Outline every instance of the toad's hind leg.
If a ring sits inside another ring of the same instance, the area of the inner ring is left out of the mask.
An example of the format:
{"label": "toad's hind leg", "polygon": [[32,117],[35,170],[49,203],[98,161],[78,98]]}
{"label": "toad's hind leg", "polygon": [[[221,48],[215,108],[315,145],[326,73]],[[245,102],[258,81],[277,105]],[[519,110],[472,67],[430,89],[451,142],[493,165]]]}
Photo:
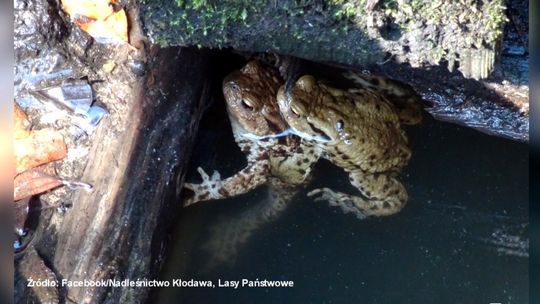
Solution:
{"label": "toad's hind leg", "polygon": [[397,213],[401,210],[408,200],[408,195],[404,186],[393,176],[389,174],[376,174],[361,172],[350,172],[350,180],[352,185],[359,189],[364,197],[337,192],[327,188],[316,189],[308,193],[308,196],[318,196],[315,201],[327,200],[330,205],[340,207],[345,213],[352,212],[356,214],[359,218],[364,218],[370,216],[385,216]]}
{"label": "toad's hind leg", "polygon": [[[422,119],[422,99],[414,90],[411,86],[388,78],[372,75],[360,74],[350,71],[346,71],[343,76],[353,81],[361,88],[368,88],[384,94],[394,106],[396,112],[402,124],[413,125],[421,123]],[[350,89],[350,92],[355,92],[359,89]]]}

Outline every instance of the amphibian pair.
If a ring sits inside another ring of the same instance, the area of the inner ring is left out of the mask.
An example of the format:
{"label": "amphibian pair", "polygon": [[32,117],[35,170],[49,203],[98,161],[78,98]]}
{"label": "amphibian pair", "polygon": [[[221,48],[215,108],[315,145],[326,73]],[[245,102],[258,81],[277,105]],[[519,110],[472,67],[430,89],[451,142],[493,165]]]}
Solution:
{"label": "amphibian pair", "polygon": [[[327,200],[332,205],[341,207],[343,211],[355,213],[358,217],[390,215],[399,211],[408,199],[406,190],[396,177],[399,172],[407,163],[411,155],[401,124],[418,123],[421,119],[420,105],[410,102],[410,95],[398,85],[375,77],[367,77],[351,74],[347,75],[361,85],[347,90],[337,89],[325,84],[309,75],[301,76],[285,95],[282,79],[276,70],[257,61],[251,61],[239,71],[232,72],[223,82],[223,90],[235,140],[243,152],[247,155],[248,166],[233,176],[222,181],[216,171],[211,178],[201,168],[197,168],[203,178],[202,184],[186,183],[185,187],[193,191],[195,195],[186,201],[185,206],[201,201],[231,197],[250,191],[260,185],[267,183],[273,191],[277,209],[281,209],[296,192],[297,188],[308,181],[312,169],[319,158],[324,158],[348,172],[350,183],[360,191],[361,196],[337,192],[327,188],[316,189],[308,193],[309,196],[316,196],[315,200]],[[386,96],[398,98],[396,102],[390,102]]]}

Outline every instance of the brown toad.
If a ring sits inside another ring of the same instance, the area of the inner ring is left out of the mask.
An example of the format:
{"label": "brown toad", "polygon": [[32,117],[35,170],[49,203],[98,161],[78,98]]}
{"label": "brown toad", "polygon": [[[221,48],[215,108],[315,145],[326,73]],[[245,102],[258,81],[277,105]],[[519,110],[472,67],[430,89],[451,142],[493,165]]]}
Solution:
{"label": "brown toad", "polygon": [[288,134],[288,126],[281,116],[276,99],[277,91],[283,82],[276,69],[265,65],[257,61],[250,61],[243,68],[228,75],[223,82],[223,91],[227,106],[228,114],[236,143],[247,156],[247,166],[233,176],[223,180],[220,179],[219,173],[215,172],[211,178],[200,168],[197,168],[204,181],[200,184],[186,183],[185,187],[193,191],[195,195],[185,202],[186,206],[202,201],[227,198],[246,193],[263,184],[267,184],[269,193],[268,198],[250,208],[237,217],[231,220],[217,222],[212,228],[212,238],[205,246],[211,254],[209,265],[234,261],[239,245],[245,242],[258,227],[276,218],[279,213],[284,210],[301,185],[305,183],[311,171],[311,166],[315,162],[304,154],[300,140],[297,136]]}
{"label": "brown toad", "polygon": [[204,181],[200,184],[186,183],[185,187],[193,191],[195,195],[186,201],[185,206],[201,201],[220,199],[240,195],[268,182],[276,184],[273,188],[280,189],[302,184],[310,172],[309,161],[305,161],[298,137],[287,133],[288,126],[280,114],[276,99],[277,90],[284,83],[276,70],[257,61],[250,61],[241,70],[233,72],[223,80],[223,91],[227,105],[228,116],[231,124],[235,140],[240,148],[247,156],[247,166],[232,177],[222,180],[216,170],[211,178],[200,167],[198,170]]}
{"label": "brown toad", "polygon": [[379,92],[366,88],[357,88],[346,91],[334,88],[317,81],[313,76],[305,75],[296,82],[288,96],[284,92],[284,86],[280,88],[277,97],[281,113],[294,132],[302,138],[306,145],[311,144],[315,150],[316,157],[326,158],[349,173],[350,183],[361,192],[362,196],[357,196],[334,191],[327,188],[316,189],[307,194],[311,196],[320,195],[316,200],[328,200],[331,205],[339,206],[346,212],[354,212],[358,217],[390,215],[399,211],[405,204],[408,198],[406,190],[396,177],[402,167],[406,165],[411,155],[405,134],[401,127],[400,120],[413,123],[419,121],[413,114],[410,118],[404,117],[416,111],[398,112],[407,114],[401,118],[393,104]]}

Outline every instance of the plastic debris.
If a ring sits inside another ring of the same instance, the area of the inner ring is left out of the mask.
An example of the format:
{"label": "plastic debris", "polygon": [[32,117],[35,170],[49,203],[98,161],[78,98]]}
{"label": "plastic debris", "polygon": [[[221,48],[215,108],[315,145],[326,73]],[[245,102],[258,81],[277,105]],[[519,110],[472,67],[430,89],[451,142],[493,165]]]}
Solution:
{"label": "plastic debris", "polygon": [[16,239],[15,241],[14,239],[14,249],[16,252],[21,250],[23,247],[22,243],[20,239]]}
{"label": "plastic debris", "polygon": [[92,133],[99,123],[103,117],[109,113],[103,108],[98,106],[92,106],[87,113],[82,114],[84,115],[74,117],[74,124],[81,128],[84,132],[88,134]]}
{"label": "plastic debris", "polygon": [[67,109],[78,114],[84,114],[88,112],[91,106],[93,99],[92,87],[84,80],[77,80],[72,82],[67,82],[58,87],[53,87],[42,90],[31,92],[34,96],[40,100],[49,100],[53,102],[58,106],[64,109]]}
{"label": "plastic debris", "polygon": [[66,116],[69,116],[73,124],[80,128],[87,134],[91,134],[95,129],[103,117],[109,113],[104,108],[97,106],[92,106],[93,98],[93,92],[91,87],[86,80],[72,80],[64,82],[61,86],[57,86],[31,92],[31,94],[43,104],[50,109],[50,112],[42,116],[42,122],[51,122]]}

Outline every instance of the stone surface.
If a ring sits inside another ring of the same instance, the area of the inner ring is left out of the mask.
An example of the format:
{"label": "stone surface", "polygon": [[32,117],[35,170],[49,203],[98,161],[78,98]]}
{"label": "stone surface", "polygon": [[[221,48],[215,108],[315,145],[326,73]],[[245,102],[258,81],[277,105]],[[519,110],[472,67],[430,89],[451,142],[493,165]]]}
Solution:
{"label": "stone surface", "polygon": [[459,123],[495,135],[528,142],[528,3],[521,1],[362,1],[354,0],[332,1],[233,1],[217,5],[210,1],[176,1],[144,0],[141,5],[140,15],[147,33],[153,42],[163,45],[194,45],[213,48],[231,47],[237,50],[252,52],[273,52],[355,69],[368,69],[409,84],[432,106],[428,111],[437,119]]}
{"label": "stone surface", "polygon": [[454,63],[461,63],[458,68],[466,77],[486,78],[493,67],[505,20],[503,0],[487,1],[468,0],[458,1],[376,1],[354,0],[318,1],[313,0],[299,1],[271,1],[267,0],[214,2],[202,0],[167,1],[157,0],[144,0],[141,5],[141,16],[150,38],[161,45],[198,45],[215,48],[231,47],[241,50],[262,52],[269,51],[317,61],[324,61],[355,66],[363,66],[384,61],[390,57],[399,62],[406,62],[415,68],[438,64],[442,59],[450,62],[449,68],[454,69]]}

